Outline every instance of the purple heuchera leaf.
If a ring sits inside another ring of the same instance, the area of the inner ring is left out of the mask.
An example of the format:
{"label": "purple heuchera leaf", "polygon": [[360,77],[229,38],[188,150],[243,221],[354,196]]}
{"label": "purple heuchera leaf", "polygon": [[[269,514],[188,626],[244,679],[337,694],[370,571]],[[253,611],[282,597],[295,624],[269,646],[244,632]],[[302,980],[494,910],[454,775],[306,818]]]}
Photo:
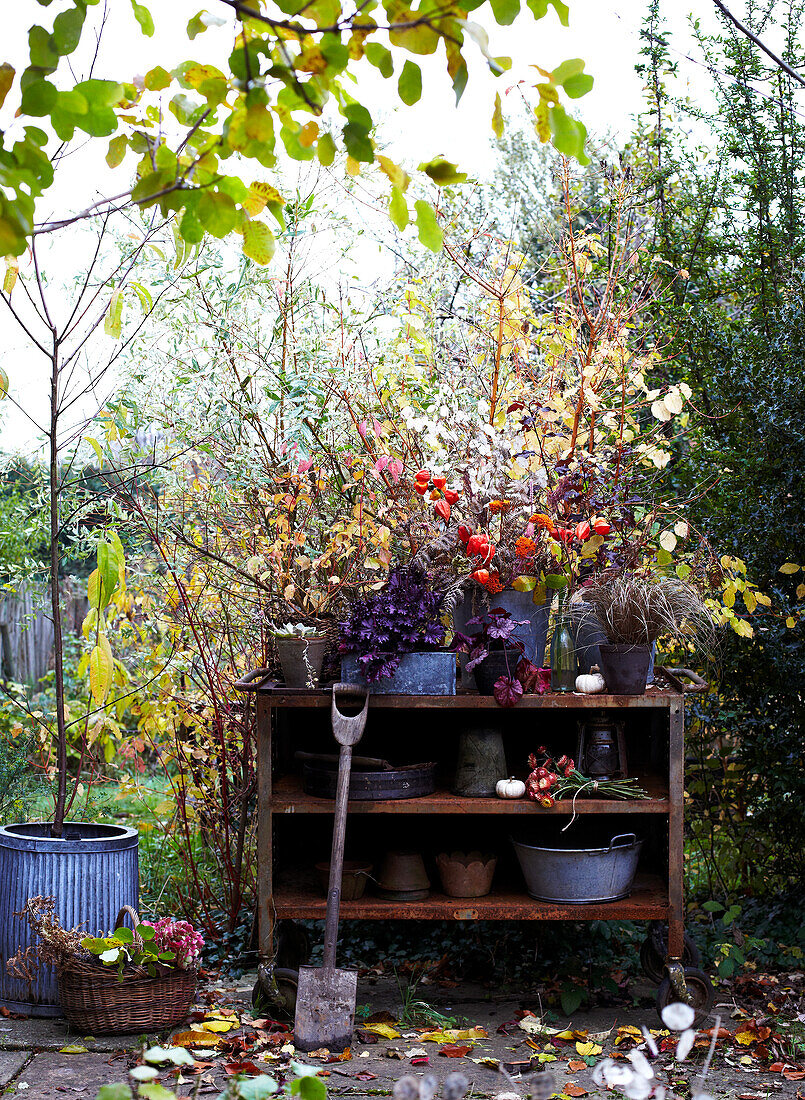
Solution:
{"label": "purple heuchera leaf", "polygon": [[506,707],[513,707],[518,703],[523,694],[523,688],[519,681],[511,677],[501,676],[495,683],[493,689],[494,698],[499,705]]}
{"label": "purple heuchera leaf", "polygon": [[403,654],[426,648],[438,648],[444,645],[445,629],[441,621],[445,592],[434,588],[432,579],[425,570],[410,565],[393,569],[384,588],[354,601],[347,619],[340,624],[339,653],[344,654],[357,654],[362,672],[368,682],[373,683],[395,673]]}

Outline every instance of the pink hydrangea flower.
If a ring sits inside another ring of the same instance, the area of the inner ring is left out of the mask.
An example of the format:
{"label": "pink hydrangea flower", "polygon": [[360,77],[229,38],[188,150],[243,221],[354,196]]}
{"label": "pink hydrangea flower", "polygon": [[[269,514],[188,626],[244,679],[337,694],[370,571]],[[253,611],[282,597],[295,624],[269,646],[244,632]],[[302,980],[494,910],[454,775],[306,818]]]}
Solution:
{"label": "pink hydrangea flower", "polygon": [[154,943],[159,953],[166,952],[172,952],[175,956],[175,966],[180,969],[186,969],[199,955],[204,944],[204,940],[200,933],[194,929],[190,923],[182,920],[175,921],[168,917],[163,917],[156,921],[142,920],[142,924],[153,927],[155,931]]}

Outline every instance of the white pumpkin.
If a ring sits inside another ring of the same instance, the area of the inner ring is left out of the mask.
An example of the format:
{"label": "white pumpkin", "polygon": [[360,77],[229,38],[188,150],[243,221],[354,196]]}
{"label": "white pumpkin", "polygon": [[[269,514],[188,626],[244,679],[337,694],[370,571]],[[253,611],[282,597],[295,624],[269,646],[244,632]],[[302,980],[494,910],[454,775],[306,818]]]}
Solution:
{"label": "white pumpkin", "polygon": [[525,795],[526,787],[523,781],[510,777],[511,778],[499,780],[496,784],[496,793],[498,797],[505,799],[517,799],[521,798]]}
{"label": "white pumpkin", "polygon": [[575,683],[576,691],[585,694],[595,694],[603,692],[606,686],[604,678],[597,665],[593,665],[589,674],[582,674],[577,677]]}

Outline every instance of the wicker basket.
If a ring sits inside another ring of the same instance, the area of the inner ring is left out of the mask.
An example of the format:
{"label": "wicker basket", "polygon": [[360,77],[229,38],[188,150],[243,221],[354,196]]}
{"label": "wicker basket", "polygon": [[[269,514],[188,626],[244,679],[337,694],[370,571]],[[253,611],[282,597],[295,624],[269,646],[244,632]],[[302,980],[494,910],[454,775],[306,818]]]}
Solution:
{"label": "wicker basket", "polygon": [[[197,982],[197,968],[177,970],[151,977],[144,968],[128,968],[121,982],[116,971],[101,968],[94,960],[90,962],[74,957],[57,970],[60,1004],[69,1023],[84,1034],[160,1031],[176,1025],[187,1016],[194,999]],[[121,927],[124,915],[130,914],[136,934],[139,917],[131,907],[124,907],[119,914],[115,927]]]}

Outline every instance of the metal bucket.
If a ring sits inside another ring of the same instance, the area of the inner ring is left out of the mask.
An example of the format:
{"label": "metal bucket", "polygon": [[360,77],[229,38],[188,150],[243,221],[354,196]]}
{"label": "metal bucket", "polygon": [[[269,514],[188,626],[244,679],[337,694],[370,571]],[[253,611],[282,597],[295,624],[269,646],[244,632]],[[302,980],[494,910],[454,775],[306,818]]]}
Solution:
{"label": "metal bucket", "polygon": [[549,848],[530,845],[512,838],[512,842],[525,878],[529,895],[535,899],[552,902],[583,904],[621,899],[629,895],[636,872],[642,843],[633,832],[614,836],[608,848]]}
{"label": "metal bucket", "polygon": [[[543,663],[546,648],[550,613],[550,602],[544,601],[535,605],[532,592],[521,592],[511,588],[507,588],[489,598],[489,607],[500,607],[509,612],[512,618],[520,623],[513,631],[513,637],[523,645],[524,656],[539,666]],[[469,591],[460,603],[454,608],[453,617],[455,628],[462,633],[478,633],[479,627],[468,628],[466,624],[470,618],[483,614],[480,598],[476,605],[479,610],[473,610],[473,594]]]}
{"label": "metal bucket", "polygon": [[365,682],[357,656],[343,656],[341,664],[341,678],[344,683],[357,684],[367,688],[372,694],[397,694],[455,696],[456,684],[456,654],[449,651],[418,651],[402,655],[397,669],[394,674],[371,684]]}
{"label": "metal bucket", "polygon": [[11,824],[0,829],[0,1004],[12,1011],[34,1016],[61,1016],[55,974],[52,967],[43,968],[31,982],[10,976],[5,964],[18,950],[31,944],[33,937],[27,922],[15,917],[30,897],[55,896],[57,913],[64,928],[84,927],[88,934],[109,933],[123,905],[139,908],[138,834],[135,829],[116,825],[65,823],[63,839],[49,837],[49,823]]}

